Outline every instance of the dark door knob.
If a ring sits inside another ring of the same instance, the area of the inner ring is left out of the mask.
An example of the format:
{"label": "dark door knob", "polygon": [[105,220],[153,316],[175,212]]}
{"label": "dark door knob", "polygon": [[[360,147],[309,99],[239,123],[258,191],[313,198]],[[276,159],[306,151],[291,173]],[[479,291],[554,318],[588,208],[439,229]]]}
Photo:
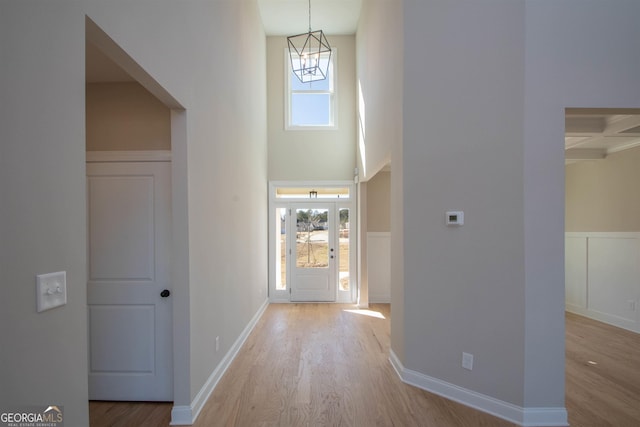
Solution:
{"label": "dark door knob", "polygon": [[160,294],[160,295],[162,298],[166,298],[170,296],[171,292],[168,290],[167,289],[163,290]]}

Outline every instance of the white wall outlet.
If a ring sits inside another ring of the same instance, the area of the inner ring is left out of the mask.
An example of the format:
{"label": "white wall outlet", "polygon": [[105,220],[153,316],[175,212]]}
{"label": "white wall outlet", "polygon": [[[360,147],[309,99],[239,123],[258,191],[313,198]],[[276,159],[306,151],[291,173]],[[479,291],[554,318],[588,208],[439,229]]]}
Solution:
{"label": "white wall outlet", "polygon": [[41,312],[67,304],[66,276],[66,272],[64,271],[59,272],[44,274],[36,276],[36,284],[37,312]]}
{"label": "white wall outlet", "polygon": [[218,336],[216,336],[215,341],[215,351],[218,352],[220,348],[220,337]]}
{"label": "white wall outlet", "polygon": [[630,311],[635,311],[636,309],[636,301],[634,300],[628,300],[628,306]]}
{"label": "white wall outlet", "polygon": [[449,226],[460,226],[464,224],[464,212],[462,211],[447,211],[446,214],[446,224]]}
{"label": "white wall outlet", "polygon": [[473,355],[465,352],[463,352],[462,355],[462,367],[466,369],[471,370],[473,369]]}

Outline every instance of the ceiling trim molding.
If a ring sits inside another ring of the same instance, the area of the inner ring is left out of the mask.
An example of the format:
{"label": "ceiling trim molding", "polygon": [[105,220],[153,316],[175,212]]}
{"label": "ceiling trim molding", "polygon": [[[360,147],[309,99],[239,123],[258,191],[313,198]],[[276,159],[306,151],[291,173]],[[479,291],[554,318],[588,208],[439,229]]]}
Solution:
{"label": "ceiling trim molding", "polygon": [[171,151],[167,150],[159,150],[137,151],[132,150],[130,151],[87,151],[86,156],[86,161],[90,163],[95,162],[167,162],[171,161],[172,155]]}
{"label": "ceiling trim molding", "polygon": [[598,160],[606,158],[607,153],[606,150],[600,149],[585,149],[576,148],[572,149],[565,150],[565,160]]}
{"label": "ceiling trim molding", "polygon": [[622,144],[611,148],[607,150],[607,154],[611,154],[626,150],[640,146],[640,140],[636,140],[627,144]]}

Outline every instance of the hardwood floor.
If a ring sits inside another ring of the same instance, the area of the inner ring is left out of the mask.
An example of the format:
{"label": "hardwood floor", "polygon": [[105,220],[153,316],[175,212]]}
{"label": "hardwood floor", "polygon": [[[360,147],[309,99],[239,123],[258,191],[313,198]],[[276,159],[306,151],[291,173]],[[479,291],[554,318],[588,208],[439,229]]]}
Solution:
{"label": "hardwood floor", "polygon": [[640,427],[640,335],[577,315],[566,313],[566,406],[568,410],[571,426],[600,427]]}
{"label": "hardwood floor", "polygon": [[171,411],[173,404],[164,402],[160,403],[154,402],[113,402],[91,401],[89,404],[90,426],[107,427],[127,427],[150,426],[148,427],[168,426],[171,418]]}
{"label": "hardwood floor", "polygon": [[[422,426],[426,427],[509,426],[513,424],[402,383],[389,363],[389,304],[372,304],[369,315],[379,313],[384,319],[367,315],[340,304],[271,304],[202,410],[195,426]],[[566,362],[567,386],[566,405],[571,426],[640,426],[640,335],[629,332],[578,316],[567,314]],[[152,426],[169,425],[171,404],[150,404],[90,402],[91,426]]]}
{"label": "hardwood floor", "polygon": [[507,426],[511,424],[407,385],[401,382],[389,362],[389,305],[372,305],[371,313],[380,313],[384,319],[348,311],[352,306],[333,304],[282,304],[270,306],[248,340],[241,356],[237,358],[221,381],[198,418],[196,426],[447,426]]}

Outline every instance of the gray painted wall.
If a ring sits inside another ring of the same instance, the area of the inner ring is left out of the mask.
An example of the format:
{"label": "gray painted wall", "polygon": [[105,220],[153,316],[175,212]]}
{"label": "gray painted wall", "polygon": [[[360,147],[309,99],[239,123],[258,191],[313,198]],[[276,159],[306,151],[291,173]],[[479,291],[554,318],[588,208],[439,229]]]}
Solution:
{"label": "gray painted wall", "polygon": [[[409,369],[527,408],[564,407],[564,162],[563,155],[564,107],[637,107],[640,102],[640,56],[637,42],[640,32],[633,20],[640,12],[640,5],[634,2],[548,1],[522,1],[404,2],[405,53],[404,70],[403,190],[404,258],[398,268],[405,272],[404,289],[393,291],[403,302],[404,335],[400,341],[392,338],[393,348]],[[455,229],[445,228],[443,216],[447,209],[465,210],[465,226]],[[471,372],[460,369],[461,351],[474,353],[477,365]]]}
{"label": "gray painted wall", "polygon": [[[86,14],[167,92],[186,108],[186,112],[172,112],[172,135],[174,190],[174,238],[181,251],[174,261],[179,280],[173,286],[176,351],[176,405],[188,405],[267,297],[267,223],[254,218],[267,218],[266,73],[254,73],[266,69],[266,43],[256,2],[224,0],[212,2],[187,1],[117,2],[63,0],[53,3],[6,1],[0,2],[0,34],[2,58],[1,195],[1,269],[3,273],[2,340],[13,344],[2,347],[1,398],[3,404],[64,404],[66,423],[75,426],[88,425],[87,384],[86,289],[85,91],[84,64]],[[35,314],[35,274],[61,270],[67,270],[69,301],[65,307],[41,314]],[[221,350],[215,353],[215,336],[221,336]]]}
{"label": "gray painted wall", "polygon": [[[517,405],[524,404],[525,324],[522,144],[524,95],[524,2],[500,1],[429,2],[405,1],[404,17],[405,52],[404,71],[403,111],[404,219],[405,367],[427,375]],[[445,212],[449,210],[464,210],[465,224],[461,227],[446,227]],[[470,371],[461,368],[462,352],[474,354],[474,370]]]}
{"label": "gray painted wall", "polygon": [[[3,294],[0,304],[0,338],[3,343],[0,368],[0,401],[5,409],[8,405],[54,404],[64,405],[67,425],[88,425],[87,385],[86,262],[85,144],[84,123],[84,16],[72,2],[45,3],[7,1],[0,3],[0,55],[2,59],[0,117],[0,266]],[[36,314],[35,275],[61,270],[67,271],[67,306]]]}

